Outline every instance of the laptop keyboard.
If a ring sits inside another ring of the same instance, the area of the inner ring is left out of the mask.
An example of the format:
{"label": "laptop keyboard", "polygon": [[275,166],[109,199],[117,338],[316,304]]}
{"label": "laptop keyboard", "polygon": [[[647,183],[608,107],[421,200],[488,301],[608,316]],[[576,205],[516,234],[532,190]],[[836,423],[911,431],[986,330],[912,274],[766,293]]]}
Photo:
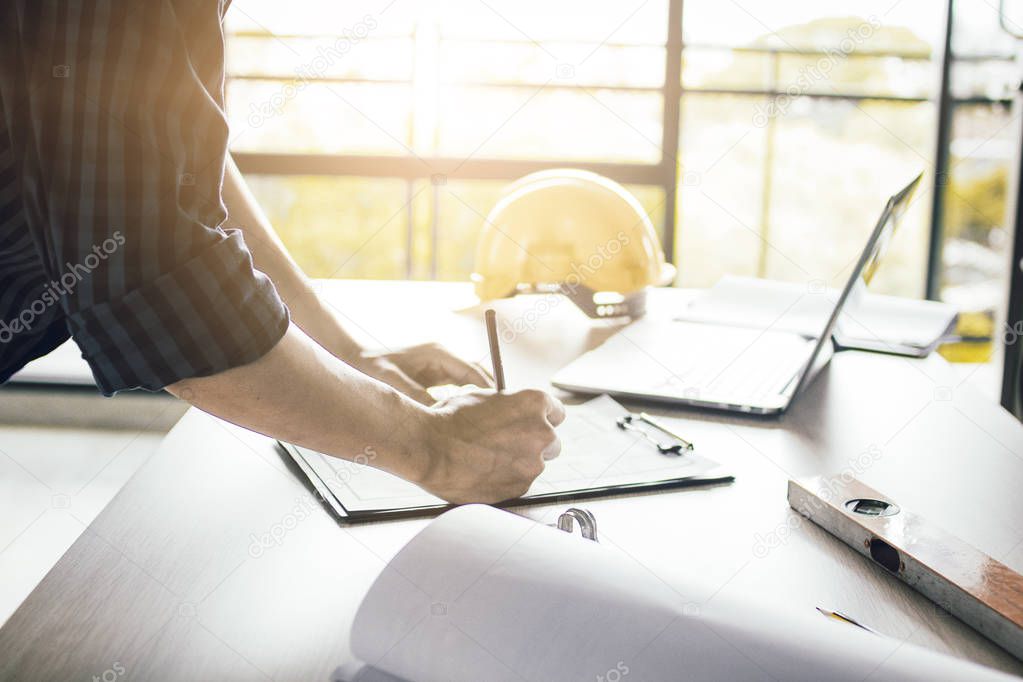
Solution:
{"label": "laptop keyboard", "polygon": [[629,360],[610,370],[610,389],[634,393],[646,393],[669,397],[737,403],[754,403],[781,392],[806,360],[814,342],[794,334],[673,321],[644,321],[628,327],[607,342],[596,353]]}

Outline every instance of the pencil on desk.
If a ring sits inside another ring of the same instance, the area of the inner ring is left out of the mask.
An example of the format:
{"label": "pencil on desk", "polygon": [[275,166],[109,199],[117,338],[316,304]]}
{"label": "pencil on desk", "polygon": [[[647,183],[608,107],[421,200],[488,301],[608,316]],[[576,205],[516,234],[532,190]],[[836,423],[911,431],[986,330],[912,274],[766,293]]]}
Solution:
{"label": "pencil on desk", "polygon": [[815,607],[819,612],[827,617],[834,619],[838,621],[853,625],[874,634],[878,634],[877,632],[848,616],[840,612],[827,610],[820,607]]}
{"label": "pencil on desk", "polygon": [[505,390],[505,381],[501,357],[497,330],[496,313],[492,308],[485,311],[485,320],[489,344],[491,358],[496,386],[496,390],[500,392]]}

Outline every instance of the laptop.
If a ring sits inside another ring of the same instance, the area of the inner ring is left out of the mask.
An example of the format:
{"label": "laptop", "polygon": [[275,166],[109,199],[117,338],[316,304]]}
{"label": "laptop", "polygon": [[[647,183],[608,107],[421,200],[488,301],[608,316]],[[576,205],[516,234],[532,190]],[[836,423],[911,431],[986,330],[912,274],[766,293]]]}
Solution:
{"label": "laptop", "polygon": [[[811,337],[792,332],[767,328],[752,328],[664,319],[644,319],[633,323],[601,345],[557,372],[552,381],[555,387],[584,394],[606,393],[618,397],[649,400],[745,413],[767,415],[783,413],[828,363],[834,351],[833,334],[841,314],[851,295],[869,283],[922,177],[922,173],[889,199],[820,333]],[[806,295],[828,295],[808,288]]]}

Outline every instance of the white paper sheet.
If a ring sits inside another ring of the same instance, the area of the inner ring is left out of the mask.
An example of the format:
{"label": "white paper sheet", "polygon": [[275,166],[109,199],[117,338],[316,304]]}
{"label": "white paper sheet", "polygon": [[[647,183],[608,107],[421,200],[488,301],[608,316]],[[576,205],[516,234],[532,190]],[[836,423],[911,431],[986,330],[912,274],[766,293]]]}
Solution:
{"label": "white paper sheet", "polygon": [[[686,320],[792,332],[814,338],[820,334],[837,301],[839,292],[833,289],[812,289],[806,284],[730,276],[725,276],[704,296],[696,300],[677,317]],[[897,348],[927,349],[945,334],[956,315],[953,307],[938,302],[913,300],[874,294],[861,289],[848,302],[835,335],[843,345],[881,350],[891,346],[894,353]]]}
{"label": "white paper sheet", "polygon": [[486,682],[629,680],[639,681],[704,680],[899,680],[967,679],[976,681],[1016,679],[985,668],[829,620],[815,613],[804,616],[761,612],[747,604],[694,605],[685,585],[668,585],[621,552],[496,509],[475,505],[454,509],[435,520],[396,556],[375,582],[358,611],[353,627],[352,650],[367,665],[361,671],[339,670],[339,680],[370,682],[404,679],[413,682]]}
{"label": "white paper sheet", "polygon": [[[679,456],[663,455],[638,433],[619,429],[615,422],[629,411],[608,396],[600,396],[580,405],[567,406],[567,419],[556,429],[563,447],[558,457],[545,463],[545,468],[526,495],[565,492],[609,486],[651,482],[706,474],[718,468],[716,463],[694,452]],[[299,448],[300,452],[348,512],[441,505],[444,501],[424,491],[414,484],[365,464],[357,464]],[[670,444],[671,438],[653,431],[651,435]]]}

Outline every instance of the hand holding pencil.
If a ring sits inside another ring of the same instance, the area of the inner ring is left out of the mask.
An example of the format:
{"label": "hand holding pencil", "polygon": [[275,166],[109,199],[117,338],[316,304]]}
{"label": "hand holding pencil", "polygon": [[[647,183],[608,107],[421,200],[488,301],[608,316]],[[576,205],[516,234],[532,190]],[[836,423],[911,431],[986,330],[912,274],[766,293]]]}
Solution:
{"label": "hand holding pencil", "polygon": [[436,404],[429,411],[435,418],[427,422],[426,463],[422,476],[417,481],[423,488],[442,498],[455,503],[480,502],[497,502],[517,497],[525,493],[544,467],[544,460],[555,458],[562,448],[554,428],[564,420],[565,412],[561,402],[543,391],[532,389],[507,392],[498,339],[496,317],[491,309],[485,315],[497,391],[476,391],[451,397]]}

